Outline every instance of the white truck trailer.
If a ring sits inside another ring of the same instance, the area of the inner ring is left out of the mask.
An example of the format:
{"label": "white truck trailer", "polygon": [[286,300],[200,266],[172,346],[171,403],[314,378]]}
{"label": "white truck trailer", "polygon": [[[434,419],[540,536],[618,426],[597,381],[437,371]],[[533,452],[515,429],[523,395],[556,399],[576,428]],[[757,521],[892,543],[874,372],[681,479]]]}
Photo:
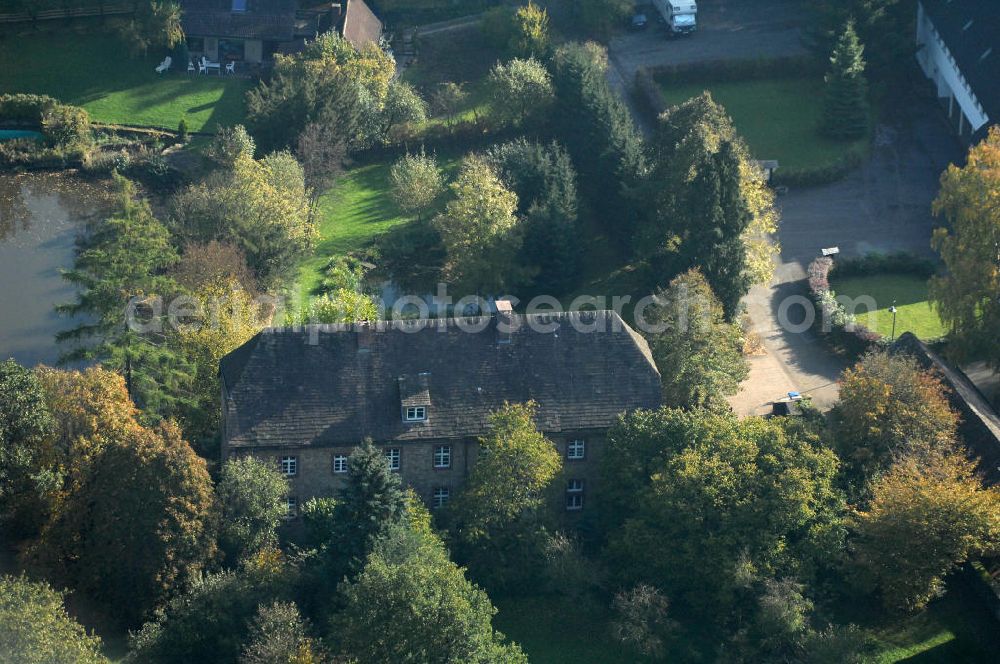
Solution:
{"label": "white truck trailer", "polygon": [[661,15],[671,33],[677,35],[693,33],[696,28],[697,18],[697,4],[695,0],[653,0],[656,8]]}

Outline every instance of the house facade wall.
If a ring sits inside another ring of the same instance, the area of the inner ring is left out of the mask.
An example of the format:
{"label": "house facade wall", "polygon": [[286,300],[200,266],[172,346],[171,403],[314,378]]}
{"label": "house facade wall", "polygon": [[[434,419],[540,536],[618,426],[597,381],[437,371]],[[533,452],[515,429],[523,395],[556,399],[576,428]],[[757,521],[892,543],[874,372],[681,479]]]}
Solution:
{"label": "house facade wall", "polygon": [[[455,497],[471,472],[479,453],[479,443],[474,438],[419,441],[376,443],[383,450],[400,449],[400,474],[404,485],[412,488],[432,508],[435,489],[449,488],[451,498]],[[289,495],[295,497],[300,508],[311,497],[335,497],[346,481],[347,473],[334,473],[334,458],[338,455],[350,455],[353,445],[316,447],[304,445],[290,448],[242,448],[226,452],[226,458],[254,456],[271,464],[280,471],[282,457],[293,455],[296,459],[296,474],[289,478]],[[573,480],[582,482],[582,509],[571,509],[569,513],[582,513],[592,508],[594,495],[598,492],[599,468],[605,445],[605,431],[583,431],[546,436],[552,441],[563,460],[563,476],[557,481],[566,484]],[[451,466],[447,468],[434,468],[434,453],[436,448],[443,445],[451,447]],[[567,459],[568,443],[573,440],[584,440],[584,459]],[[564,497],[566,487],[555,487],[554,494]],[[558,507],[566,507],[561,497]]]}
{"label": "house facade wall", "polygon": [[959,135],[964,138],[968,138],[990,120],[959,68],[953,56],[921,4],[918,4],[917,33],[916,38],[919,49],[917,56],[918,62],[925,75],[936,87],[937,95]]}

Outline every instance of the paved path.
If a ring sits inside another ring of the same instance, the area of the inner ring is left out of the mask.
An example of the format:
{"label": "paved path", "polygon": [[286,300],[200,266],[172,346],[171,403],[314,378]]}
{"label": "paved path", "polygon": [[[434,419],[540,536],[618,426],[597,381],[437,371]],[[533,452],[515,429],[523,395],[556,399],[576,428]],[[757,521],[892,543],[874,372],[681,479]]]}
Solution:
{"label": "paved path", "polygon": [[[929,241],[934,222],[929,208],[937,192],[939,175],[950,161],[958,160],[962,154],[944,126],[936,121],[936,108],[915,109],[914,116],[921,117],[906,130],[882,130],[870,162],[843,180],[826,186],[798,190],[778,199],[782,220],[778,235],[781,248],[772,287],[756,286],[745,300],[757,333],[761,335],[768,355],[752,359],[750,377],[730,402],[740,415],[768,413],[770,402],[793,390],[809,395],[820,409],[829,409],[836,401],[838,393],[837,379],[846,363],[829,353],[811,332],[789,331],[777,321],[782,303],[802,294],[806,268],[823,247],[838,246],[843,257],[858,256],[872,251],[889,252],[902,250],[931,256]],[[792,323],[800,322],[802,309],[793,305],[788,312]]]}

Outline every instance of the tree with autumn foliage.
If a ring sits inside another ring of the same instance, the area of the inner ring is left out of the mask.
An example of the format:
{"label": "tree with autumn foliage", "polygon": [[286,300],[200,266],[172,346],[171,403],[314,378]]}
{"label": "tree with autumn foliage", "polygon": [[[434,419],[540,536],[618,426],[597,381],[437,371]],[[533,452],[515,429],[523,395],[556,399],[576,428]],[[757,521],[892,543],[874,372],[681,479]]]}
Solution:
{"label": "tree with autumn foliage", "polygon": [[36,502],[38,484],[37,467],[44,462],[46,443],[53,427],[53,419],[45,400],[45,396],[37,377],[29,370],[11,359],[0,363],[0,521],[6,527],[13,522],[16,530],[24,530],[32,520],[30,506]]}
{"label": "tree with autumn foliage", "polygon": [[917,610],[943,592],[945,576],[969,560],[1000,552],[1000,489],[993,487],[985,488],[975,470],[975,466],[953,445],[911,452],[896,462],[886,474],[874,482],[871,490],[872,498],[869,507],[855,515],[852,549],[858,579],[864,587],[879,592],[886,606],[894,609]]}
{"label": "tree with autumn foliage", "polygon": [[947,224],[934,230],[932,245],[940,254],[947,268],[945,274],[931,279],[930,298],[948,329],[948,353],[960,362],[975,358],[986,359],[994,369],[1000,370],[1000,345],[997,341],[997,332],[1000,328],[1000,127],[993,126],[984,141],[971,148],[965,166],[950,165],[941,178],[941,189],[933,206],[934,213],[946,220]]}
{"label": "tree with autumn foliage", "polygon": [[454,198],[447,203],[445,210],[434,218],[433,225],[440,233],[447,252],[446,273],[450,279],[460,284],[470,292],[498,290],[510,284],[515,277],[516,258],[523,241],[522,230],[516,213],[518,202],[517,195],[506,187],[490,164],[480,156],[472,154],[464,158],[457,178],[450,186]]}
{"label": "tree with autumn foliage", "polygon": [[490,433],[480,439],[480,454],[469,478],[452,507],[453,531],[457,557],[468,564],[475,578],[490,588],[506,588],[538,571],[544,539],[544,505],[549,488],[561,470],[562,460],[553,443],[538,431],[535,421],[537,404],[530,402],[522,404],[506,404],[490,416]]}
{"label": "tree with autumn foliage", "polygon": [[193,369],[191,383],[191,406],[182,409],[180,417],[186,434],[203,456],[216,457],[218,450],[217,444],[221,418],[219,403],[220,386],[218,370],[220,359],[245,343],[270,323],[273,311],[256,300],[254,295],[243,288],[234,275],[219,282],[202,284],[193,294],[191,313],[177,328],[171,341],[185,360]]}
{"label": "tree with autumn foliage", "polygon": [[932,373],[923,369],[908,355],[874,352],[864,357],[855,366],[845,370],[841,377],[840,398],[832,413],[834,445],[843,461],[846,477],[854,495],[863,495],[866,483],[889,466],[897,455],[911,449],[933,448],[947,444],[955,438],[958,416],[950,407],[942,381]]}
{"label": "tree with autumn foliage", "polygon": [[107,441],[82,470],[78,483],[71,487],[58,512],[54,514],[29,554],[56,579],[97,601],[125,625],[136,626],[181,586],[187,576],[200,570],[215,557],[216,511],[212,483],[205,463],[181,437],[177,426],[165,423],[154,429],[135,427],[120,439]]}

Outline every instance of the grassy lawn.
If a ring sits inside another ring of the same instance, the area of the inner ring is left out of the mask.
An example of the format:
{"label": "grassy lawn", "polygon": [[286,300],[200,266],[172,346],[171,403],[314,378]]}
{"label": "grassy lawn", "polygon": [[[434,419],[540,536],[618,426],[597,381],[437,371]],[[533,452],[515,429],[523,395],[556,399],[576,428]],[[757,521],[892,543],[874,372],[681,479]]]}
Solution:
{"label": "grassy lawn", "polygon": [[[389,172],[393,161],[386,161],[356,166],[348,170],[331,189],[319,198],[317,213],[320,237],[312,255],[301,264],[295,291],[304,303],[316,290],[323,277],[322,271],[331,258],[358,251],[369,245],[376,237],[396,227],[414,221],[413,217],[405,215],[394,202],[389,193]],[[438,154],[438,159],[447,179],[452,177],[457,170],[461,154]]]}
{"label": "grassy lawn", "polygon": [[927,283],[923,278],[904,274],[881,274],[872,276],[831,279],[831,289],[839,296],[854,298],[869,296],[876,302],[874,317],[869,316],[869,306],[860,306],[855,310],[858,321],[886,336],[891,335],[893,316],[888,308],[895,302],[897,307],[896,322],[896,337],[908,330],[924,340],[932,340],[944,335],[946,331],[937,314],[928,302]]}
{"label": "grassy lawn", "polygon": [[789,169],[817,168],[833,163],[852,150],[865,150],[867,141],[863,139],[850,143],[844,143],[825,138],[817,133],[822,111],[823,85],[822,79],[801,78],[738,81],[706,84],[662,85],[666,101],[671,105],[678,104],[701,93],[705,89],[709,90],[715,100],[724,106],[733,120],[737,129],[747,142],[754,157],[758,159],[777,159],[782,167]]}
{"label": "grassy lawn", "polygon": [[871,660],[879,664],[894,664],[899,661],[914,664],[931,664],[996,662],[995,654],[1000,651],[1000,631],[978,598],[961,582],[952,581],[946,596],[934,602],[925,611],[867,627],[874,640],[877,652]]}
{"label": "grassy lawn", "polygon": [[159,76],[153,70],[164,55],[157,51],[146,58],[130,59],[119,41],[112,36],[104,35],[62,33],[57,35],[19,36],[0,41],[0,93],[14,92],[47,94],[67,103],[84,107],[96,122],[153,126],[175,130],[183,117],[191,131],[213,131],[219,125],[229,125],[242,122],[245,112],[244,95],[251,85],[249,80],[213,76],[188,75],[182,70]]}
{"label": "grassy lawn", "polygon": [[552,597],[504,598],[495,602],[499,610],[494,620],[495,626],[508,637],[521,645],[533,664],[628,664],[642,661],[613,641],[609,632],[609,614],[598,607],[574,604],[568,600]]}

